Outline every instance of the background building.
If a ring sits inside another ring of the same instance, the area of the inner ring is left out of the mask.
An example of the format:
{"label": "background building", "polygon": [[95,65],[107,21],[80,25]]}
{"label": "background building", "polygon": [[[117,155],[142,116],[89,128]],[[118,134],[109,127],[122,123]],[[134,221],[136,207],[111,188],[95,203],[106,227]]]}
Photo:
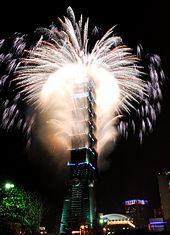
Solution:
{"label": "background building", "polygon": [[166,227],[166,222],[162,219],[164,218],[160,217],[158,218],[150,218],[149,221],[148,227],[149,231],[156,232],[164,232]]}
{"label": "background building", "polygon": [[138,228],[148,228],[149,219],[148,202],[147,200],[132,200],[128,201],[125,201],[125,211],[126,215],[133,218],[133,221],[137,229]]}
{"label": "background building", "polygon": [[69,233],[79,231],[81,226],[84,226],[90,230],[94,228],[96,217],[96,211],[94,195],[94,184],[97,168],[97,154],[94,148],[96,143],[96,139],[94,135],[95,128],[95,85],[92,80],[87,78],[83,80],[82,79],[75,81],[74,94],[73,92],[74,105],[75,109],[72,112],[72,119],[73,124],[72,126],[71,147],[70,152],[71,158],[69,163],[68,161],[68,165],[70,169],[70,178],[68,184],[68,188],[67,193],[64,200],[62,216],[61,220],[60,233]]}
{"label": "background building", "polygon": [[166,228],[169,233],[170,231],[170,171],[166,171],[168,172],[158,173],[158,175],[157,176],[159,189],[160,197],[161,208],[162,214],[164,218],[164,219],[167,223],[166,224]]}

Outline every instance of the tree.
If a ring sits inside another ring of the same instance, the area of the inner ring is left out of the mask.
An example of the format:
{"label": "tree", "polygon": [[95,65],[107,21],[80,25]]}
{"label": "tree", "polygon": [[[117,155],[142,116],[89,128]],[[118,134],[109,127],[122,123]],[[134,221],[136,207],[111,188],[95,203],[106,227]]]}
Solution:
{"label": "tree", "polygon": [[35,193],[27,191],[22,188],[16,186],[10,187],[10,183],[5,185],[9,187],[3,187],[5,186],[0,187],[0,213],[1,227],[0,229],[2,230],[6,227],[10,228],[13,231],[26,232],[26,234],[38,234],[39,232],[39,228],[42,217],[43,216],[44,208],[42,201],[39,196]]}

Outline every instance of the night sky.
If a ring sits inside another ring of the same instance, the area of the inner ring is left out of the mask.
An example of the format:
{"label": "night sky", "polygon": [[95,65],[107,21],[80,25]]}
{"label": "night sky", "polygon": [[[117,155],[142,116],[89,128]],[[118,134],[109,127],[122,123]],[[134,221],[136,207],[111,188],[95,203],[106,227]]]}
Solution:
{"label": "night sky", "polygon": [[[82,12],[85,18],[89,17],[91,26],[97,26],[104,32],[114,25],[118,25],[115,30],[117,34],[121,36],[125,44],[135,49],[137,44],[141,43],[145,51],[158,54],[161,58],[164,71],[167,77],[169,77],[170,71],[170,49],[169,18],[168,11],[169,7],[168,2],[163,4],[163,1],[136,1],[135,5],[132,1],[120,2],[108,1],[97,1],[91,5],[92,1],[87,0],[83,1],[54,1],[49,0],[40,4],[31,1],[23,2],[21,5],[15,2],[10,3],[10,10],[7,1],[1,9],[0,20],[0,38],[4,38],[16,32],[27,33],[31,33],[38,27],[47,27],[53,22],[57,22],[57,16],[61,17],[66,14],[66,9],[69,5],[73,8],[78,20]],[[153,209],[159,206],[159,199],[157,189],[156,173],[163,170],[170,168],[169,153],[169,148],[170,140],[169,136],[170,128],[169,122],[170,118],[170,84],[167,80],[163,93],[162,112],[155,124],[153,133],[145,137],[141,145],[135,136],[129,137],[127,141],[121,139],[112,153],[106,158],[109,162],[109,167],[104,171],[99,173],[98,179],[96,185],[96,196],[98,211],[106,213],[123,213],[124,205],[124,200],[137,199],[147,199]],[[1,141],[0,156],[1,160],[0,167],[2,177],[14,179],[21,184],[25,185],[30,188],[38,190],[48,201],[55,209],[57,216],[61,213],[62,202],[65,182],[67,178],[67,170],[62,168],[54,157],[50,156],[37,140],[33,140],[33,147],[26,153],[21,143],[22,137],[14,133],[1,133]]]}

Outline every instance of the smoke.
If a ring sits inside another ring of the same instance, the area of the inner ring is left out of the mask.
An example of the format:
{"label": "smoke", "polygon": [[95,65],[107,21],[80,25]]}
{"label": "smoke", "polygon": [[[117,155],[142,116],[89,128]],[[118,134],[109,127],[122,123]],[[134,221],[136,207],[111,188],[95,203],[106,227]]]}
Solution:
{"label": "smoke", "polygon": [[117,135],[114,123],[115,123],[116,119],[118,105],[120,102],[120,96],[119,87],[116,81],[111,74],[104,69],[94,66],[90,66],[74,64],[70,64],[63,67],[55,73],[50,76],[46,83],[45,83],[41,92],[39,100],[41,108],[41,122],[46,124],[41,126],[41,132],[43,132],[47,143],[51,143],[59,151],[63,149],[88,147],[89,123],[89,112],[90,108],[88,106],[89,82],[93,81],[93,86],[95,86],[95,99],[93,96],[95,107],[93,107],[96,117],[95,124],[97,128],[93,131],[94,135],[97,139],[97,144],[96,149],[99,155],[102,150],[110,139],[115,139]]}

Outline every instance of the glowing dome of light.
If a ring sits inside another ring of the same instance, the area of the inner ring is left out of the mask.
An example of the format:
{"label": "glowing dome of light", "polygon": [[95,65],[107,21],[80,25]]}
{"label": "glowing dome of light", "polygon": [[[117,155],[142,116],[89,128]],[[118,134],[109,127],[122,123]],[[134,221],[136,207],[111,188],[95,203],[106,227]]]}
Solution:
{"label": "glowing dome of light", "polygon": [[131,217],[120,214],[115,214],[117,213],[113,214],[109,214],[103,215],[102,219],[103,218],[105,220],[126,220],[131,219],[129,218]]}

